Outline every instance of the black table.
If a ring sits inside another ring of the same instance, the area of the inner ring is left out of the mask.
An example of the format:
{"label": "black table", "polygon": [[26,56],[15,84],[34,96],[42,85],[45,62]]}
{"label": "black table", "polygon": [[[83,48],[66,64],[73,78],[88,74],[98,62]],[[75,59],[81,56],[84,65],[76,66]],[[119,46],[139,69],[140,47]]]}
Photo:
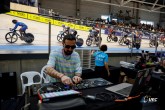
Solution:
{"label": "black table", "polygon": [[158,101],[160,108],[160,110],[165,110],[165,105],[164,107],[165,104],[165,100],[164,102],[165,96],[164,92],[165,94],[165,78],[160,77],[163,75],[165,75],[165,73],[158,73],[152,72],[151,83],[152,88],[157,91],[158,91]]}
{"label": "black table", "polygon": [[121,71],[125,73],[128,78],[130,78],[135,79],[138,71],[137,69],[128,68],[124,67],[121,67]]}
{"label": "black table", "polygon": [[[140,98],[135,99],[125,102],[114,102],[116,101],[105,102],[96,100],[92,100],[83,98],[85,101],[87,105],[86,106],[84,110],[124,110],[122,109],[131,110],[141,110],[142,108],[142,104],[140,102]],[[82,96],[91,95],[96,95],[96,94],[105,92],[106,93],[112,93],[104,89],[109,86],[105,86],[103,87],[90,88],[88,89],[80,90],[78,91],[82,92]],[[39,108],[38,103],[38,97],[36,96],[34,96],[30,98],[30,104],[31,102],[30,110],[49,110],[47,109]],[[52,108],[51,110],[53,110]]]}

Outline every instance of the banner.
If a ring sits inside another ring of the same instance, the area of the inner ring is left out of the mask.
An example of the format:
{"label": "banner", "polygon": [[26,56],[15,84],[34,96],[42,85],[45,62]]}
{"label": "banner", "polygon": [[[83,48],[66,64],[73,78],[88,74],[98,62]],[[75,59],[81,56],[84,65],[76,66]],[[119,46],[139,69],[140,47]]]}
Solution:
{"label": "banner", "polygon": [[34,14],[25,13],[23,12],[11,11],[7,13],[5,13],[13,16],[17,16],[18,17],[27,19],[39,22],[46,23],[48,24],[50,21],[52,25],[59,26],[61,27],[63,25],[68,26],[72,29],[86,31],[88,31],[93,28],[85,26],[82,25],[79,25],[72,23],[65,22],[56,20],[54,20],[51,18],[46,17]]}

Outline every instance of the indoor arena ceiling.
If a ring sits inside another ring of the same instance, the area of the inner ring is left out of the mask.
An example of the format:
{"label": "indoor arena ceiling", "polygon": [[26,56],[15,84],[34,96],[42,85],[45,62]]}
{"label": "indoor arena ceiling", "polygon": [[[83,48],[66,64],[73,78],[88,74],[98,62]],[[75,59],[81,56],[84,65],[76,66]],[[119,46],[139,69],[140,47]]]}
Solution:
{"label": "indoor arena ceiling", "polygon": [[[104,0],[81,0],[84,2],[90,2],[103,4],[107,5],[111,5],[121,7],[132,8],[140,10],[152,12],[163,13],[165,14],[165,10],[163,11],[162,12],[162,8],[165,8],[165,0],[114,0],[116,2],[110,2],[112,3],[108,2],[104,2]],[[135,7],[127,5],[129,4],[129,2],[139,3],[139,7]],[[113,0],[111,0],[109,0],[111,1]]]}

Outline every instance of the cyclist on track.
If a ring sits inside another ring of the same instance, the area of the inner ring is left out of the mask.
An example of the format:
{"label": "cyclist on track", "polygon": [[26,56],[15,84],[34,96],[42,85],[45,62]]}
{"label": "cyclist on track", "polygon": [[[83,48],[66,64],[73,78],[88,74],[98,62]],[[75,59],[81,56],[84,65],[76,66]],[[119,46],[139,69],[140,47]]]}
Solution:
{"label": "cyclist on track", "polygon": [[22,35],[27,31],[25,30],[29,28],[28,27],[25,23],[21,22],[18,22],[18,21],[14,19],[13,21],[12,19],[12,23],[16,25],[13,27],[15,28],[11,29],[11,31],[16,30],[18,26],[22,26],[21,27],[19,30],[19,31],[21,35],[21,39],[22,41],[23,37]]}
{"label": "cyclist on track", "polygon": [[92,30],[90,30],[90,35],[93,37],[98,37],[99,31],[100,30],[97,30],[93,25]]}
{"label": "cyclist on track", "polygon": [[63,29],[63,32],[66,34],[73,34],[75,37],[77,35],[77,31],[74,29],[72,29],[68,26],[62,25]]}
{"label": "cyclist on track", "polygon": [[70,29],[69,32],[69,33],[74,35],[76,38],[77,32],[75,29]]}
{"label": "cyclist on track", "polygon": [[63,32],[65,32],[66,28],[66,27],[67,26],[63,25],[62,24]]}

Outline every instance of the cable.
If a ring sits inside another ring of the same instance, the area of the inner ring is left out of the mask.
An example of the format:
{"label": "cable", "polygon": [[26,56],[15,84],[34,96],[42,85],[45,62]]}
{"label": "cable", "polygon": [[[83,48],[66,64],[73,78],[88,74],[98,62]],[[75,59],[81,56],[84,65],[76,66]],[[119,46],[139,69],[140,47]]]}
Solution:
{"label": "cable", "polygon": [[109,102],[114,101],[118,98],[117,95],[113,94],[114,93],[110,93],[100,92],[102,93],[95,94],[96,99],[97,99],[101,100],[105,102]]}

